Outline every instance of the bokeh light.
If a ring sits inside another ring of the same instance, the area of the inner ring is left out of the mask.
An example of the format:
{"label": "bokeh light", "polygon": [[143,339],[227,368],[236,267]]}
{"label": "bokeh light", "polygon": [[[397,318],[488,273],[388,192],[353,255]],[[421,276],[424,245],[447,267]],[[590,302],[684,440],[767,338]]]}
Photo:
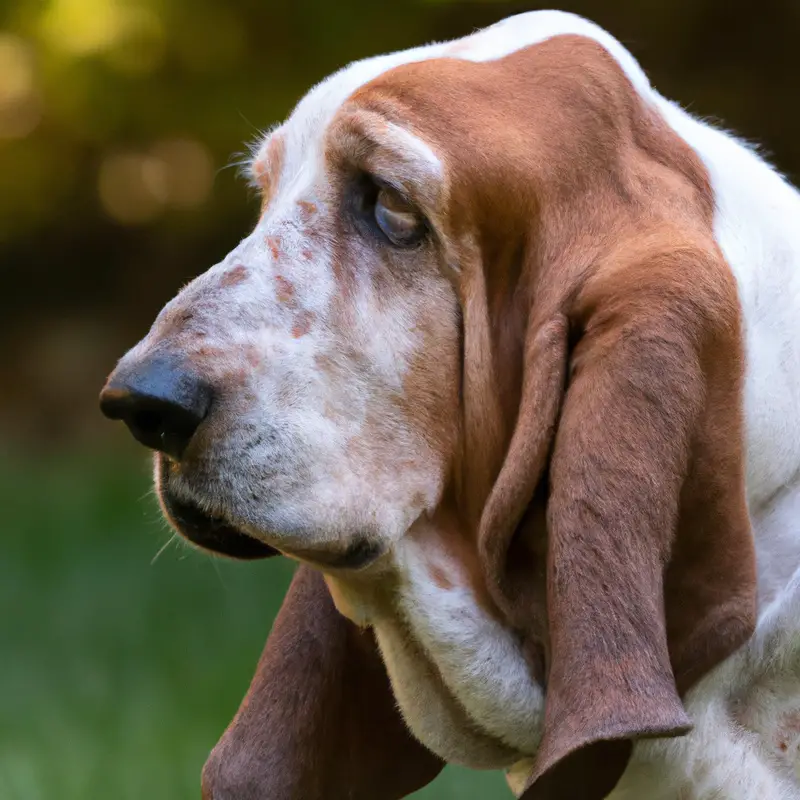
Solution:
{"label": "bokeh light", "polygon": [[7,33],[0,33],[0,138],[22,138],[33,131],[41,119],[41,103],[36,84],[33,48],[22,37]]}
{"label": "bokeh light", "polygon": [[153,9],[117,0],[51,0],[42,13],[40,27],[43,38],[51,49],[77,56],[85,56],[108,51],[142,35],[146,38],[159,37],[161,32],[157,17]]}
{"label": "bokeh light", "polygon": [[142,7],[127,9],[121,33],[107,53],[106,60],[117,71],[133,75],[150,73],[159,67],[165,55],[166,45],[165,31],[161,19],[153,9]]}
{"label": "bokeh light", "polygon": [[103,160],[100,168],[98,182],[98,189],[101,202],[106,213],[117,222],[128,225],[142,224],[151,220],[160,214],[164,203],[164,193],[162,165],[153,157],[133,152],[112,153]]}
{"label": "bokeh light", "polygon": [[203,203],[209,195],[213,180],[213,160],[207,147],[191,139],[174,138],[158,141],[148,152],[112,152],[103,159],[98,176],[98,193],[105,212],[115,221],[125,225],[139,225],[155,220],[167,207],[192,208]]}
{"label": "bokeh light", "polygon": [[[226,70],[241,60],[246,50],[246,34],[241,18],[230,8],[221,3],[215,6],[198,5],[193,13],[187,16],[179,30],[175,30],[174,45],[177,56],[185,67],[193,72],[211,74]],[[198,47],[198,41],[204,42],[204,47]]]}
{"label": "bokeh light", "polygon": [[178,208],[192,208],[200,205],[207,199],[212,187],[214,172],[213,158],[208,148],[198,141],[186,138],[175,138],[159,141],[151,150],[152,155],[162,166],[166,204]]}

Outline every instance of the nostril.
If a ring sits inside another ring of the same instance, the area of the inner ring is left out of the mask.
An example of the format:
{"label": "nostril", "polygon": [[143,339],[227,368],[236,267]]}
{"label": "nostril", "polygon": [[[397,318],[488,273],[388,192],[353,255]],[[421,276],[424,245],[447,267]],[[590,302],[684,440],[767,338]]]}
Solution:
{"label": "nostril", "polygon": [[137,411],[133,413],[128,421],[129,427],[134,427],[146,435],[160,436],[162,430],[163,422],[162,415],[152,410]]}
{"label": "nostril", "polygon": [[185,408],[172,402],[156,398],[131,395],[127,409],[119,416],[125,423],[136,440],[150,448],[164,453],[176,459],[180,459],[193,436],[206,415],[207,405],[202,412],[193,409]]}
{"label": "nostril", "polygon": [[[163,415],[157,411],[145,409],[146,410],[135,410],[123,419],[136,440],[155,450],[161,450],[165,447],[166,429]],[[179,456],[180,452],[172,454]]]}
{"label": "nostril", "polygon": [[123,418],[134,438],[152,449],[160,451],[176,459],[180,458],[206,415],[206,411],[201,412],[164,401],[148,398],[146,402],[151,405],[133,410]]}

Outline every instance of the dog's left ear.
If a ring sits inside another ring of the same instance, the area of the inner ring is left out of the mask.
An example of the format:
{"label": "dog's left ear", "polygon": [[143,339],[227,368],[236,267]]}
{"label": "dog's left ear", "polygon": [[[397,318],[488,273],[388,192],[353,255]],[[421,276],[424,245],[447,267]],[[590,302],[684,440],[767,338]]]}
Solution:
{"label": "dog's left ear", "polygon": [[236,715],[206,763],[203,772],[203,799],[213,800],[399,800],[430,782],[445,765],[411,736],[396,705],[378,649],[370,632],[362,631],[336,611],[322,575],[306,566],[299,566],[268,639],[249,690]]}
{"label": "dog's left ear", "polygon": [[[755,622],[755,560],[744,489],[742,399],[743,347],[737,295],[731,272],[718,253],[656,237],[656,246],[621,248],[571,292],[554,318],[528,321],[521,404],[509,450],[481,517],[479,543],[492,595],[514,626],[542,640],[546,694],[544,733],[525,798],[600,798],[613,789],[627,763],[633,739],[682,735],[692,727],[679,695],[750,636]],[[520,579],[519,552],[541,560]],[[535,514],[534,497],[546,497],[546,532],[543,513]],[[544,577],[537,595],[535,573]]]}

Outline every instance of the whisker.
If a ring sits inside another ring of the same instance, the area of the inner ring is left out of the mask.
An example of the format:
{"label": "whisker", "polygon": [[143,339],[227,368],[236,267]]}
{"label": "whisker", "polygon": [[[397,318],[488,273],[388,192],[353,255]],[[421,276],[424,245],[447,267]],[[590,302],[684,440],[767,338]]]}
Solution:
{"label": "whisker", "polygon": [[152,485],[139,497],[137,502],[141,503],[151,497],[157,497],[157,493],[155,485]]}
{"label": "whisker", "polygon": [[238,113],[242,120],[248,125],[255,131],[257,135],[262,137],[266,135],[265,131],[257,126],[249,120],[241,110],[238,110]]}
{"label": "whisker", "polygon": [[166,550],[177,538],[178,534],[173,532],[169,539],[164,543],[151,560],[150,565],[154,565],[157,560]]}
{"label": "whisker", "polygon": [[245,170],[249,165],[252,157],[250,153],[240,152],[236,152],[231,155],[231,158],[228,163],[218,168],[215,174],[218,175],[223,171],[228,169],[235,168],[239,171]]}
{"label": "whisker", "polygon": [[228,587],[225,582],[219,569],[218,559],[214,557],[209,555],[208,557],[213,565],[221,584],[223,588],[227,593]]}

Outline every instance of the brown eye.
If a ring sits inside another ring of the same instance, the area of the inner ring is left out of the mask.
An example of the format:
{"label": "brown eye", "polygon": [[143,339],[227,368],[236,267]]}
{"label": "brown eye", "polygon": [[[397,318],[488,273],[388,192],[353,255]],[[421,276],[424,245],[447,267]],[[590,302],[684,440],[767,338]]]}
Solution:
{"label": "brown eye", "polygon": [[397,192],[387,187],[381,187],[375,200],[374,211],[375,222],[388,239],[397,247],[410,247],[416,245],[425,235],[427,228],[425,221],[421,214]]}

